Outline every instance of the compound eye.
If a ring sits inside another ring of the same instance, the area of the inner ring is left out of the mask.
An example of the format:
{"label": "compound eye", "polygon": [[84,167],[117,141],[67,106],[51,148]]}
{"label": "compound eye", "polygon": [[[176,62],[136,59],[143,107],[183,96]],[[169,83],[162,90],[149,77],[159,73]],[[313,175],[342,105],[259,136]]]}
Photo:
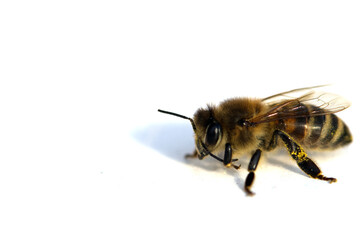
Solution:
{"label": "compound eye", "polygon": [[206,136],[206,144],[210,146],[214,146],[217,143],[221,133],[221,127],[219,123],[215,122],[214,122],[210,124],[209,125],[207,129]]}

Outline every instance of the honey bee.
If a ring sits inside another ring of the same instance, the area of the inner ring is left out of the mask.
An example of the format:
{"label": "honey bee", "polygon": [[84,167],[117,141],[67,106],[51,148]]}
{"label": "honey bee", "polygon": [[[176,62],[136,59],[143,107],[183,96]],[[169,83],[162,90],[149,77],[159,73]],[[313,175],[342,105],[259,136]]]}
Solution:
{"label": "honey bee", "polygon": [[245,181],[244,189],[247,194],[252,195],[251,187],[254,181],[256,169],[263,151],[270,151],[283,144],[302,171],[312,178],[328,181],[329,183],[336,182],[336,178],[324,176],[319,167],[309,158],[304,149],[313,150],[330,150],[347,145],[352,142],[352,136],[346,124],[334,114],[347,108],[351,105],[340,97],[332,94],[319,92],[314,89],[322,86],[307,88],[301,88],[277,94],[263,99],[249,98],[234,98],[223,101],[218,106],[210,105],[205,108],[198,109],[193,119],[179,114],[158,109],[159,112],[190,120],[193,128],[196,148],[193,154],[186,155],[186,157],[197,157],[201,160],[208,155],[221,162],[227,167],[233,167],[238,170],[241,165],[235,165],[236,158],[250,153],[252,156],[248,165],[248,174]]}

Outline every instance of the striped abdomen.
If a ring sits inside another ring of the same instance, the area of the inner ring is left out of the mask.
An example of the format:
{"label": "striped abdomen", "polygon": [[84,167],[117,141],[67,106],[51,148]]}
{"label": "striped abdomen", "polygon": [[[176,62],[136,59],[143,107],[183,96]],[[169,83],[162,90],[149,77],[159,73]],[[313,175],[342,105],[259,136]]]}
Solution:
{"label": "striped abdomen", "polygon": [[[278,121],[277,124],[278,128],[289,134],[294,140],[308,148],[314,148],[331,149],[346,145],[352,141],[352,137],[350,132],[348,128],[344,122],[334,114],[326,114],[317,116],[307,117],[291,118]],[[303,105],[303,107],[307,108],[309,112],[316,107],[309,105]]]}

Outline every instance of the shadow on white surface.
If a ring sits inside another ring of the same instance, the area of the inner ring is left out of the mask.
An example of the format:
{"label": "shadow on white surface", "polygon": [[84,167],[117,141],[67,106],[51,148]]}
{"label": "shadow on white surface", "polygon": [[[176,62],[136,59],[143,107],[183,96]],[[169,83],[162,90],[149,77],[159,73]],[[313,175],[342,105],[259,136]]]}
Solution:
{"label": "shadow on white surface", "polygon": [[217,162],[207,158],[201,161],[196,158],[192,159],[186,159],[185,155],[193,152],[195,148],[193,137],[193,132],[190,124],[155,124],[144,127],[133,132],[133,136],[136,140],[142,144],[155,150],[169,158],[185,164],[189,164],[193,166],[205,169],[211,171],[217,171],[224,168],[223,166]]}
{"label": "shadow on white surface", "polygon": [[132,135],[135,139],[142,144],[153,149],[170,158],[179,161],[183,161],[185,153],[192,151],[193,146],[191,126],[183,124],[154,124],[135,130]]}

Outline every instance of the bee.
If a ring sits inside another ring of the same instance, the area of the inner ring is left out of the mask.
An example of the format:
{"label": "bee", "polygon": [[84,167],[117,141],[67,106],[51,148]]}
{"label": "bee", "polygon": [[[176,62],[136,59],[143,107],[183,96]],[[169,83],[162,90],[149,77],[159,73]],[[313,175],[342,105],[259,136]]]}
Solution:
{"label": "bee", "polygon": [[198,157],[201,161],[204,157],[209,156],[221,162],[227,167],[239,169],[241,165],[235,165],[236,157],[251,153],[251,157],[248,166],[248,174],[245,180],[244,191],[250,195],[254,194],[251,190],[255,177],[255,171],[259,163],[262,152],[272,150],[280,146],[285,146],[290,155],[296,162],[299,168],[310,177],[326,181],[330,183],[336,182],[336,178],[326,177],[314,161],[310,159],[304,149],[311,150],[330,150],[347,145],[352,142],[352,136],[348,127],[335,113],[339,112],[349,107],[349,103],[342,98],[332,94],[315,91],[314,89],[322,86],[296,89],[261,99],[253,98],[232,98],[221,102],[218,106],[212,105],[198,109],[194,115],[193,119],[179,114],[158,109],[159,112],[190,120],[193,128],[196,148],[193,154],[186,155],[186,157]]}

